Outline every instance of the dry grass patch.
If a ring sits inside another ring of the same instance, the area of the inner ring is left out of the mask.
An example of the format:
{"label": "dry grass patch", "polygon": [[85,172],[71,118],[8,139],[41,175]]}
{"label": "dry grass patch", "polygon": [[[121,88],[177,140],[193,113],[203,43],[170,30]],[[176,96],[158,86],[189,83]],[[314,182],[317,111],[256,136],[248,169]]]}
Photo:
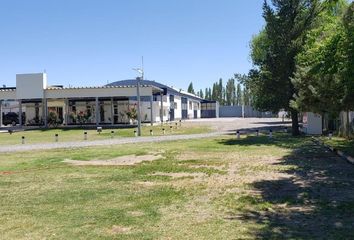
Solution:
{"label": "dry grass patch", "polygon": [[112,159],[106,160],[97,160],[83,161],[67,159],[63,161],[63,162],[71,164],[77,166],[126,166],[133,165],[146,161],[150,162],[156,160],[160,159],[163,157],[160,155],[154,155],[148,154],[150,155],[140,155],[142,156],[131,155],[123,156]]}

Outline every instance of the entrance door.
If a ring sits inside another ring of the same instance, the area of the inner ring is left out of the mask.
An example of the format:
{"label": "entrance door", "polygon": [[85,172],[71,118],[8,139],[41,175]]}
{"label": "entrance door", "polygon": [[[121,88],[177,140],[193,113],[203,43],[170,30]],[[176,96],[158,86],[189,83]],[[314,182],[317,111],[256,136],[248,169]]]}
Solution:
{"label": "entrance door", "polygon": [[197,110],[194,110],[194,119],[197,119],[198,117]]}

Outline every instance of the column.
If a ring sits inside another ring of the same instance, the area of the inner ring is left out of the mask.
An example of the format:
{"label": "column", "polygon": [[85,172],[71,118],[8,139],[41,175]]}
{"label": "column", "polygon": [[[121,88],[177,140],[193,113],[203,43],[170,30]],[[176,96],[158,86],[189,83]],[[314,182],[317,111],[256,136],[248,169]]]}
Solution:
{"label": "column", "polygon": [[100,119],[100,109],[98,97],[96,97],[95,102],[96,107],[95,108],[95,116],[96,126],[99,126],[100,121],[99,117]]}
{"label": "column", "polygon": [[151,124],[152,127],[154,122],[153,117],[153,96],[150,96],[150,109],[151,119],[150,118],[151,122],[150,120]]}
{"label": "column", "polygon": [[69,118],[69,113],[70,115],[69,110],[69,106],[70,108],[69,103],[69,99],[66,98],[65,101],[65,125],[68,126]]}
{"label": "column", "polygon": [[21,128],[23,124],[22,119],[22,100],[18,100],[19,104],[19,125]]}
{"label": "column", "polygon": [[163,122],[163,95],[161,92],[160,97],[161,95],[161,99],[160,114],[160,120],[162,124]]}
{"label": "column", "polygon": [[2,111],[2,102],[4,101],[0,100],[0,127],[2,127],[3,123],[3,121],[2,114],[3,116]]}
{"label": "column", "polygon": [[42,113],[44,123],[44,127],[47,128],[48,126],[48,113],[47,100],[45,97],[42,101],[43,109],[42,108],[43,113],[42,111],[43,115]]}
{"label": "column", "polygon": [[114,123],[114,105],[113,98],[111,98],[111,124],[113,127]]}

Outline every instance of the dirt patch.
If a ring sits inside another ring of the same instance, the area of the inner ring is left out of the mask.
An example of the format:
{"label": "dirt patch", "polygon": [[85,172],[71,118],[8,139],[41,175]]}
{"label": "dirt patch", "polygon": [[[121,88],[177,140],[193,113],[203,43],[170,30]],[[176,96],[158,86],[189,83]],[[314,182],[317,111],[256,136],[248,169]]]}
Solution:
{"label": "dirt patch", "polygon": [[162,158],[162,156],[160,155],[143,155],[139,156],[133,155],[126,155],[128,156],[123,156],[112,159],[106,160],[97,160],[83,161],[67,159],[63,161],[63,162],[78,166],[122,166],[133,165],[146,161],[152,161],[157,160]]}
{"label": "dirt patch", "polygon": [[12,171],[2,171],[4,172],[0,172],[0,175],[11,175],[16,173]]}
{"label": "dirt patch", "polygon": [[109,231],[109,233],[113,235],[116,234],[126,234],[131,233],[131,229],[130,227],[126,227],[114,225]]}
{"label": "dirt patch", "polygon": [[191,177],[196,178],[202,178],[208,175],[204,174],[205,173],[188,173],[184,172],[174,173],[170,173],[158,172],[150,175],[153,176],[168,176],[174,178],[174,179],[181,178]]}

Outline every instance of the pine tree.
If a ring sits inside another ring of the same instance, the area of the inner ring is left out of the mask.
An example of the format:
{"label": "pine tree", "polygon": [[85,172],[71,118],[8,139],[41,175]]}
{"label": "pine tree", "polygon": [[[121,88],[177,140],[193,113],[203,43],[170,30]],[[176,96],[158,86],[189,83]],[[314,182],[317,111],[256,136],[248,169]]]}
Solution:
{"label": "pine tree", "polygon": [[302,50],[306,37],[307,32],[311,29],[313,21],[319,13],[321,2],[320,0],[299,0],[295,1],[287,0],[272,0],[270,6],[266,0],[263,7],[263,16],[265,20],[265,28],[261,33],[254,37],[251,43],[251,47],[252,51],[251,56],[254,64],[259,71],[258,77],[254,77],[248,79],[248,86],[251,87],[252,95],[255,95],[253,104],[260,110],[273,111],[284,109],[291,112],[292,122],[292,131],[293,135],[299,135],[298,111],[289,104],[293,100],[296,93],[294,86],[291,81],[294,75],[295,69],[296,57]]}
{"label": "pine tree", "polygon": [[195,93],[193,86],[193,83],[191,82],[188,87],[188,91],[187,89],[188,93],[196,94]]}
{"label": "pine tree", "polygon": [[200,89],[199,93],[199,97],[204,99],[204,95],[202,89]]}

